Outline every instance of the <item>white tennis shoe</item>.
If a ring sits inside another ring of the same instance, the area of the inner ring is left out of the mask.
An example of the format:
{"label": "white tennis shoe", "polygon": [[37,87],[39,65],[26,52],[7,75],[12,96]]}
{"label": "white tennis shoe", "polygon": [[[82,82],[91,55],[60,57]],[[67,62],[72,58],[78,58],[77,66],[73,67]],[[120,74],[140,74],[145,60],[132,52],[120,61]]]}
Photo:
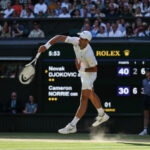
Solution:
{"label": "white tennis shoe", "polygon": [[75,133],[77,132],[77,130],[76,126],[72,126],[70,123],[65,127],[63,128],[58,130],[58,133],[62,134],[66,134]]}
{"label": "white tennis shoe", "polygon": [[138,134],[141,136],[143,136],[148,134],[147,131],[148,130],[144,130]]}
{"label": "white tennis shoe", "polygon": [[106,122],[109,118],[109,117],[105,112],[103,116],[98,115],[96,118],[96,121],[91,125],[94,127],[96,127],[104,122]]}

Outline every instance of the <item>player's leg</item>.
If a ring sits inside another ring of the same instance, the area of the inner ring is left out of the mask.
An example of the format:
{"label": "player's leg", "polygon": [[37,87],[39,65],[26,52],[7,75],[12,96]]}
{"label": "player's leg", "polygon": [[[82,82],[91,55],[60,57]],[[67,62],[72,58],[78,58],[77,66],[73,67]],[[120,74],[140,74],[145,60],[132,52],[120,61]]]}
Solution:
{"label": "player's leg", "polygon": [[98,114],[101,116],[105,115],[104,114],[104,111],[102,107],[101,102],[99,98],[94,91],[94,87],[91,92],[89,97],[92,103],[97,110]]}
{"label": "player's leg", "polygon": [[143,131],[138,135],[144,136],[142,135],[147,135],[148,124],[149,120],[149,111],[148,110],[144,110],[144,128]]}
{"label": "player's leg", "polygon": [[66,127],[59,130],[58,131],[59,133],[64,134],[75,133],[77,130],[76,126],[78,122],[82,117],[85,113],[87,109],[89,95],[90,95],[91,90],[87,89],[81,91],[80,104],[75,116],[73,119]]}
{"label": "player's leg", "polygon": [[92,77],[91,75],[89,79],[90,81],[90,86],[92,89],[92,90],[89,97],[91,101],[97,110],[98,114],[97,118],[96,116],[96,121],[91,125],[94,127],[95,127],[108,120],[109,118],[109,117],[104,111],[102,107],[101,102],[99,98],[94,91],[94,84],[93,84],[96,79],[97,75],[92,75]]}
{"label": "player's leg", "polygon": [[76,113],[76,117],[80,119],[82,118],[82,117],[85,113],[87,109],[88,101],[89,96],[91,92],[91,90],[87,89],[86,90],[82,90],[81,92],[80,105]]}
{"label": "player's leg", "polygon": [[147,129],[148,128],[149,118],[149,111],[148,110],[144,110],[144,129]]}
{"label": "player's leg", "polygon": [[142,135],[147,135],[147,131],[149,119],[149,115],[150,103],[150,98],[149,100],[150,97],[145,95],[144,98],[144,128],[142,132],[138,134],[140,135],[144,136]]}
{"label": "player's leg", "polygon": [[94,87],[91,92],[89,97],[92,103],[96,109],[98,109],[102,107],[101,102],[99,98],[94,91]]}
{"label": "player's leg", "polygon": [[96,121],[91,125],[94,127],[95,127],[103,123],[104,122],[106,122],[109,118],[109,116],[105,113],[103,109],[99,98],[94,91],[94,87],[93,90],[91,92],[89,97],[95,108],[97,109],[98,115],[96,118]]}

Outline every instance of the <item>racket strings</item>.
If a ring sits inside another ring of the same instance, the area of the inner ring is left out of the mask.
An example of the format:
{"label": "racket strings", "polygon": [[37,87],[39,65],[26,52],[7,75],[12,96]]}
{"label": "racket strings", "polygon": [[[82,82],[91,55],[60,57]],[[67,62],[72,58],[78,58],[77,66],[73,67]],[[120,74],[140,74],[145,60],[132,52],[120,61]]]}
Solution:
{"label": "racket strings", "polygon": [[29,79],[32,75],[33,77],[33,75],[35,72],[35,70],[31,64],[30,66],[28,66],[24,69],[23,74],[23,78],[25,79]]}

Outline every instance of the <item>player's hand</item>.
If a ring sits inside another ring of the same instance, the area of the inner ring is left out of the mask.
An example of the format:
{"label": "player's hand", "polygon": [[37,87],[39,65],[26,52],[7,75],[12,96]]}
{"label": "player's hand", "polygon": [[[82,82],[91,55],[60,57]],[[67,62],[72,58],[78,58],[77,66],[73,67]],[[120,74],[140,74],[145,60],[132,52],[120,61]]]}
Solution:
{"label": "player's hand", "polygon": [[76,58],[76,66],[77,70],[80,70],[81,65],[81,61]]}
{"label": "player's hand", "polygon": [[43,45],[41,45],[38,50],[39,53],[45,52],[46,51],[46,47]]}

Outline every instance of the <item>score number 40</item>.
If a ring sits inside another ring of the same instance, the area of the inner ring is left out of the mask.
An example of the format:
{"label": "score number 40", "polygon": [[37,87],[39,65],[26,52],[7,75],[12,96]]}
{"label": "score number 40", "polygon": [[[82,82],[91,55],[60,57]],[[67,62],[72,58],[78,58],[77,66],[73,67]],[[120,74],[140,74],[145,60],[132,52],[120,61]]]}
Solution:
{"label": "score number 40", "polygon": [[118,76],[130,76],[130,68],[128,67],[119,67],[117,68],[118,74]]}

